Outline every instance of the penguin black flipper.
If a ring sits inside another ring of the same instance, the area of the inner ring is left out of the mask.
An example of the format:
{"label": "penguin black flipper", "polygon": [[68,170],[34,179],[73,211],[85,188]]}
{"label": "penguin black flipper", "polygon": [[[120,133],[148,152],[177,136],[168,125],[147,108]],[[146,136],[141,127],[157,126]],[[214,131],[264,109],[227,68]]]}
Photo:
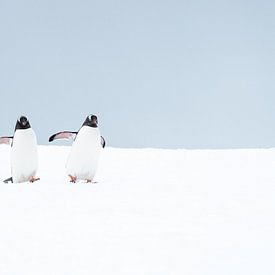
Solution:
{"label": "penguin black flipper", "polygon": [[64,131],[63,131],[52,135],[49,139],[49,142],[52,142],[53,140],[60,139],[65,139],[74,140],[78,132]]}
{"label": "penguin black flipper", "polygon": [[101,144],[103,148],[105,147],[106,143],[106,142],[103,136],[101,136]]}
{"label": "penguin black flipper", "polygon": [[5,183],[9,183],[9,182],[13,183],[13,181],[12,177],[9,178],[3,181]]}
{"label": "penguin black flipper", "polygon": [[12,143],[13,137],[0,137],[0,144],[2,144],[11,145]]}

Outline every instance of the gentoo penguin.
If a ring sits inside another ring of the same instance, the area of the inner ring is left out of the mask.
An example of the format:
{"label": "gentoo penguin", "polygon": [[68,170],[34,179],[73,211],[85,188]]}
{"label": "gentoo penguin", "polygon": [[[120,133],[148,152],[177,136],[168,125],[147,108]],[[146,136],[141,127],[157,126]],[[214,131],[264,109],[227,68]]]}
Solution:
{"label": "gentoo penguin", "polygon": [[26,182],[27,181],[34,182],[40,179],[35,177],[38,167],[38,162],[37,141],[36,136],[28,120],[25,116],[21,116],[17,121],[15,127],[14,136],[4,137],[0,137],[0,144],[11,144],[11,172],[12,176],[4,181],[6,184],[10,181],[14,183]]}
{"label": "gentoo penguin", "polygon": [[89,115],[85,120],[82,126],[78,132],[65,131],[57,133],[53,135],[49,138],[49,142],[50,142],[56,139],[69,139],[74,140],[67,160],[66,169],[71,182],[75,183],[78,180],[84,180],[87,182],[92,182],[96,172],[99,158],[101,151],[105,146],[105,140],[100,134],[98,127],[98,123],[97,116],[93,115]]}

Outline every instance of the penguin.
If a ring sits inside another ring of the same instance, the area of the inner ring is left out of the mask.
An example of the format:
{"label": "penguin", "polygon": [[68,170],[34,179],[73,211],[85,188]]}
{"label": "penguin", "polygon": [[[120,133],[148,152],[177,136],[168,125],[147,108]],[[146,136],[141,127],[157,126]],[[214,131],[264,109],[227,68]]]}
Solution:
{"label": "penguin", "polygon": [[98,120],[96,115],[88,115],[78,132],[66,131],[59,132],[49,137],[49,143],[57,139],[65,139],[74,140],[67,161],[66,166],[66,170],[71,182],[75,183],[79,180],[83,180],[87,182],[92,182],[96,172],[100,154],[106,143],[104,138],[100,134],[98,126]]}
{"label": "penguin", "polygon": [[11,145],[11,177],[3,181],[6,183],[10,182],[15,183],[28,182],[34,182],[40,179],[35,177],[38,167],[38,160],[37,141],[35,133],[31,127],[30,123],[26,116],[21,116],[16,123],[14,134],[13,136],[0,137],[0,144],[4,144]]}

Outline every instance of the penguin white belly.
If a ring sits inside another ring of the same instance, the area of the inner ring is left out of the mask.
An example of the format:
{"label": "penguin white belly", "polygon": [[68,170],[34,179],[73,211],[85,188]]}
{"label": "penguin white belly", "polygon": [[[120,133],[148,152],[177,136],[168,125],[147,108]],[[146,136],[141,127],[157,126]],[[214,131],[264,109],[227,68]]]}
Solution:
{"label": "penguin white belly", "polygon": [[35,132],[30,128],[26,129],[17,129],[14,135],[13,142],[11,150],[11,165],[13,182],[17,183],[22,182],[29,181],[30,178],[35,176],[38,168],[38,161],[37,142]]}
{"label": "penguin white belly", "polygon": [[69,154],[66,167],[68,175],[74,176],[78,179],[83,180],[93,180],[95,175],[96,171],[101,150],[102,150],[101,141],[101,137],[98,128],[95,128],[87,126],[83,126],[78,133],[76,138],[72,146],[70,154]]}

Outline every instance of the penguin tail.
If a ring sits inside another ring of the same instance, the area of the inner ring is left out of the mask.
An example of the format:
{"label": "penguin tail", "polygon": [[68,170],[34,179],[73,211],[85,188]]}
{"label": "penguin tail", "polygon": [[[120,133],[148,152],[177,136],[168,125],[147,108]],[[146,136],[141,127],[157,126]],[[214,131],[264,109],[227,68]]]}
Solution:
{"label": "penguin tail", "polygon": [[5,183],[9,183],[9,182],[13,183],[13,181],[12,177],[9,178],[3,181]]}

